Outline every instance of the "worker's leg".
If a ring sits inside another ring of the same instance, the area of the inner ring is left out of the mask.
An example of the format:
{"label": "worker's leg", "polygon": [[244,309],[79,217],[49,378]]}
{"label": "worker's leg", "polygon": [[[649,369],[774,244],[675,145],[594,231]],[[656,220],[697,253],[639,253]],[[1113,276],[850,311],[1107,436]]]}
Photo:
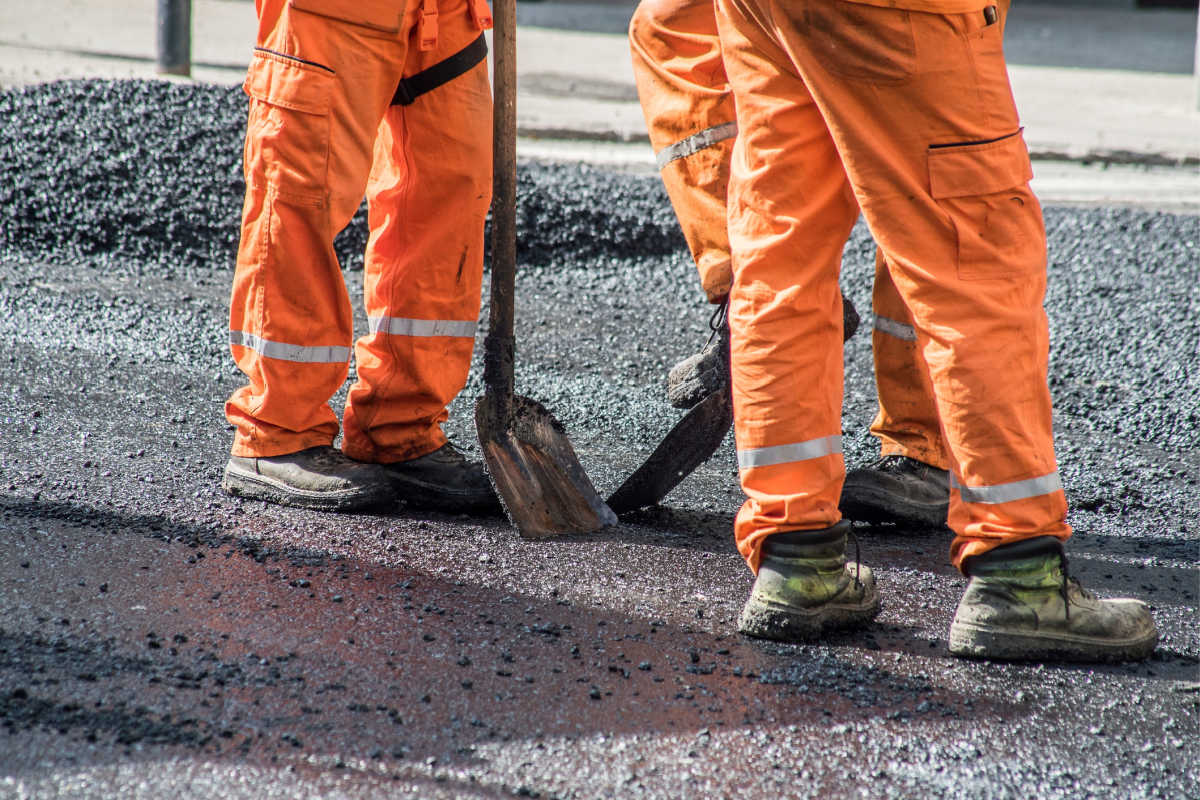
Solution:
{"label": "worker's leg", "polygon": [[950,459],[958,483],[969,488],[951,493],[950,524],[957,534],[952,555],[954,563],[995,546],[1041,535],[1068,538],[1065,498],[1057,474],[1050,427],[1050,402],[1046,376],[1048,337],[1042,302],[1045,280],[1045,241],[1039,204],[1029,188],[1030,167],[1006,76],[998,27],[987,24],[986,14],[936,15],[855,4],[830,4],[803,3],[783,21],[776,19],[803,76],[820,103],[862,207],[912,321],[917,343],[927,364]]}
{"label": "worker's leg", "polygon": [[1042,305],[1046,268],[1045,239],[1039,204],[1028,186],[1031,170],[1007,79],[996,8],[950,16],[849,3],[799,2],[769,19],[821,110],[911,320],[930,376],[953,475],[949,522],[956,535],[950,558],[972,578],[951,628],[951,649],[958,654],[992,657],[1061,657],[1093,659],[1145,657],[1158,638],[1147,609],[1135,600],[1101,601],[1067,582],[1061,542],[1069,536],[1065,499],[1054,459],[1047,372],[1048,328]]}
{"label": "worker's leg", "polygon": [[729,207],[729,227],[734,256],[734,280],[730,297],[731,353],[736,436],[742,485],[748,497],[737,518],[735,530],[739,549],[753,567],[762,538],[775,533],[829,527],[840,520],[837,504],[844,472],[841,445],[842,355],[838,278],[842,249],[859,211],[817,107],[807,96],[801,83],[788,73],[784,54],[768,51],[765,42],[752,53],[770,52],[775,59],[754,64],[746,53],[750,45],[726,49],[745,59],[737,65],[739,123],[742,131],[734,150]]}
{"label": "worker's leg", "polygon": [[879,408],[870,431],[880,441],[881,457],[870,464],[850,471],[845,479],[840,508],[846,517],[856,520],[935,526],[945,525],[949,503],[948,464],[927,367],[923,360],[908,308],[896,289],[882,252],[877,250],[873,305],[873,349]]}
{"label": "worker's leg", "polygon": [[[345,380],[352,337],[352,311],[331,242],[357,209],[366,185],[376,132],[400,74],[406,42],[397,35],[293,8],[284,0],[264,0],[259,3],[260,23],[257,45],[245,85],[250,101],[245,151],[246,196],[231,307],[230,335],[234,358],[250,380],[229,399],[225,412],[236,428],[233,456],[251,458],[277,456],[331,443],[338,432],[338,421],[326,402]],[[391,26],[399,29],[399,13]]]}
{"label": "worker's leg", "polygon": [[[726,203],[730,155],[737,129],[732,99],[720,52],[720,45],[713,0],[642,0],[633,16],[629,30],[634,71],[651,141],[666,188],[695,261],[707,299],[713,304],[725,302],[731,281],[728,236],[726,230]],[[717,341],[673,367],[668,378],[668,398],[675,407],[689,408],[727,384],[727,329],[720,328]],[[858,314],[843,296],[843,331],[847,339],[858,326]]]}
{"label": "worker's leg", "polygon": [[[908,308],[897,290],[882,251],[877,250],[873,302],[874,321],[872,338],[879,409],[871,427],[871,433],[880,440],[880,456],[900,456],[916,460],[946,472],[949,467],[934,401],[928,370],[916,341],[916,334]],[[1009,0],[1000,0],[997,23],[1002,36]]]}
{"label": "worker's leg", "polygon": [[806,638],[830,627],[865,623],[879,611],[879,597],[870,569],[844,560],[848,524],[840,521],[838,501],[844,475],[841,447],[842,329],[838,277],[843,247],[859,211],[819,109],[796,74],[788,56],[753,19],[722,4],[721,37],[726,66],[735,95],[740,133],[732,155],[728,216],[734,275],[730,296],[731,358],[736,440],[742,487],[747,497],[735,520],[735,541],[757,578],[739,620],[739,630],[750,635],[782,639]]}
{"label": "worker's leg", "polygon": [[[358,341],[356,349],[358,379],[350,392],[344,416],[346,453],[357,459],[387,463],[410,460],[438,449],[447,441],[439,426],[447,417],[447,406],[466,384],[480,305],[484,224],[491,197],[491,93],[485,59],[464,74],[418,97],[411,105],[391,105],[379,130],[368,196],[371,233],[366,255],[365,296],[370,331]],[[439,0],[436,46],[424,51],[417,46],[415,26],[404,73],[406,78],[462,50],[482,35],[465,0]],[[415,2],[407,15],[420,15],[421,4]]]}
{"label": "worker's leg", "polygon": [[[871,427],[871,433],[880,440],[880,456],[899,456],[916,460],[944,471],[950,469],[940,428],[927,366],[924,362],[907,305],[897,289],[882,251],[877,249],[873,302],[873,348],[879,409]],[[996,22],[1001,40],[1010,0],[999,0]]]}
{"label": "worker's leg", "polygon": [[881,456],[905,456],[946,471],[948,466],[927,365],[923,360],[909,311],[896,288],[882,252],[877,251],[873,301],[873,330],[872,343],[879,408],[870,430],[880,441]]}
{"label": "worker's leg", "polygon": [[712,0],[642,0],[633,15],[629,33],[636,81],[651,140],[666,188],[698,268],[703,289],[711,303],[724,302],[731,280],[725,207],[728,179],[728,160],[737,128],[721,54]]}
{"label": "worker's leg", "polygon": [[734,254],[734,280],[730,297],[735,424],[742,485],[748,496],[736,522],[737,545],[753,569],[757,564],[759,545],[765,536],[794,530],[827,528],[838,522],[837,500],[843,475],[840,435],[842,383],[841,344],[837,282],[842,249],[859,211],[818,110],[800,82],[789,74],[787,56],[756,32],[731,27],[725,52],[731,76],[735,81],[741,134],[734,148],[729,206],[729,231]]}
{"label": "worker's leg", "polygon": [[[936,412],[929,377],[906,304],[897,291],[882,251],[877,250],[873,305],[874,317],[873,349],[879,408],[870,431],[880,442],[880,459],[848,472],[843,491],[841,509],[849,519],[938,526],[946,523],[949,501],[948,462]],[[1009,0],[1001,0],[997,24],[1004,25]]]}

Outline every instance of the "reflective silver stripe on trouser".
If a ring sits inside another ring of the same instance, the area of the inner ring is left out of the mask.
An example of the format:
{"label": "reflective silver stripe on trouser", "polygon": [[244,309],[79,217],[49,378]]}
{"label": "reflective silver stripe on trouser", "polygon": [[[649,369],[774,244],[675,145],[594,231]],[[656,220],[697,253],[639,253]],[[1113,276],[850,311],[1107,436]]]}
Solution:
{"label": "reflective silver stripe on trouser", "polygon": [[792,444],[740,450],[737,453],[739,468],[743,469],[768,466],[801,461],[842,453],[842,436],[836,435]]}
{"label": "reflective silver stripe on trouser", "polygon": [[343,364],[349,362],[351,348],[343,346],[302,346],[271,341],[247,332],[230,330],[230,345],[239,345],[252,350],[265,357],[281,360],[308,363],[336,363]]}
{"label": "reflective silver stripe on trouser", "polygon": [[874,328],[881,332],[906,341],[916,341],[916,335],[914,327],[876,314],[874,317]]}
{"label": "reflective silver stripe on trouser", "polygon": [[669,146],[658,152],[656,156],[657,165],[660,170],[672,161],[689,156],[722,141],[735,137],[737,133],[737,122],[727,122],[703,130]]}
{"label": "reflective silver stripe on trouser", "polygon": [[430,320],[388,317],[370,317],[368,321],[371,334],[382,333],[400,336],[423,337],[436,337],[440,336],[474,338],[478,321]]}
{"label": "reflective silver stripe on trouser", "polygon": [[1059,473],[1056,471],[1046,475],[1025,480],[991,486],[975,487],[963,486],[951,472],[950,479],[950,487],[958,489],[964,502],[986,504],[996,504],[1016,501],[1051,494],[1063,489]]}

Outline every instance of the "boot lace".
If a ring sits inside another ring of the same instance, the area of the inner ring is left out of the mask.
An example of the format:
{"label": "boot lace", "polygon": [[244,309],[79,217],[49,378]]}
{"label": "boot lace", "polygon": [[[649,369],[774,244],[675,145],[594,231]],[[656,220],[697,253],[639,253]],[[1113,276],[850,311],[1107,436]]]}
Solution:
{"label": "boot lace", "polygon": [[722,330],[726,329],[728,324],[728,300],[715,308],[709,320],[708,325],[711,332],[705,344],[705,349],[715,340]]}
{"label": "boot lace", "polygon": [[861,557],[859,540],[852,530],[847,530],[847,537],[853,541],[855,552],[855,574],[854,578],[855,584],[855,589],[861,589],[863,585],[860,579],[861,571]]}
{"label": "boot lace", "polygon": [[442,447],[426,456],[426,458],[432,457],[432,459],[445,464],[449,464],[458,465],[466,462],[466,457],[453,443],[448,440]]}
{"label": "boot lace", "polygon": [[1094,596],[1084,588],[1078,579],[1074,578],[1069,575],[1068,560],[1064,552],[1061,556],[1061,570],[1062,580],[1060,586],[1060,593],[1064,602],[1065,614],[1066,619],[1070,620],[1070,589],[1073,586],[1080,596],[1086,598],[1090,598]]}
{"label": "boot lace", "polygon": [[881,457],[870,468],[876,471],[897,475],[916,472],[921,463],[906,456],[893,454]]}

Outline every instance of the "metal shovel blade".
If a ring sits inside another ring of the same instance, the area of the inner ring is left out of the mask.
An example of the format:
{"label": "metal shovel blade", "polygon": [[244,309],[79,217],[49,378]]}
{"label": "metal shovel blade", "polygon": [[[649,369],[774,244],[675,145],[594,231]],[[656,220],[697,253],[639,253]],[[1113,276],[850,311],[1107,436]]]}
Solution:
{"label": "metal shovel blade", "polygon": [[494,51],[495,101],[493,113],[493,178],[491,296],[484,360],[485,395],[476,404],[476,425],[486,464],[509,516],[524,538],[538,538],[567,533],[591,532],[617,522],[616,516],[599,497],[576,456],[563,427],[539,402],[514,394],[516,231],[516,27],[515,0],[494,0]]}
{"label": "metal shovel blade", "polygon": [[733,422],[732,404],[729,386],[725,385],[711,393],[683,417],[672,429],[644,463],[609,497],[607,504],[617,515],[658,503],[690,473],[709,458],[720,445]]}
{"label": "metal shovel blade", "polygon": [[504,398],[489,393],[478,399],[476,407],[476,423],[486,464],[509,516],[523,537],[533,539],[569,533],[586,533],[617,523],[616,515],[601,499],[581,466],[561,424],[537,401],[518,395],[511,395],[511,405]]}

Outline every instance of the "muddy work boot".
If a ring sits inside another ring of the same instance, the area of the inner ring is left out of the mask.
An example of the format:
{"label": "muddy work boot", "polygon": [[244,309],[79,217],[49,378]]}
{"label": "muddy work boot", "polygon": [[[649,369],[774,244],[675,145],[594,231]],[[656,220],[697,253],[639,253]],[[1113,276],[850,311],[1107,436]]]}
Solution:
{"label": "muddy work boot", "polygon": [[1067,562],[1060,540],[1045,536],[999,547],[965,560],[964,569],[970,579],[950,627],[949,647],[952,654],[963,657],[1009,660],[1108,662],[1145,659],[1153,652],[1159,636],[1146,604],[1134,599],[1101,599],[1082,588],[1078,581],[1067,576]]}
{"label": "muddy work boot", "polygon": [[845,545],[851,524],[843,521],[827,529],[774,534],[764,540],[759,572],[738,622],[739,632],[753,637],[790,641],[809,639],[828,629],[866,624],[880,611],[880,598],[872,571],[859,563],[845,561]]}
{"label": "muddy work boot", "polygon": [[287,455],[258,458],[231,456],[225,468],[222,487],[229,495],[305,508],[329,511],[355,511],[387,507],[393,504],[393,492],[387,477],[378,465],[361,463],[349,458],[332,446],[318,446]]}
{"label": "muddy work boot", "polygon": [[883,457],[869,466],[850,471],[846,476],[839,507],[846,519],[869,522],[892,522],[924,526],[946,526],[949,501],[949,487],[948,472],[905,456],[891,455]]}
{"label": "muddy work boot", "polygon": [[[722,389],[727,391],[730,383],[729,366],[729,329],[726,317],[727,305],[721,305],[714,313],[709,325],[713,332],[705,346],[700,352],[686,358],[670,369],[668,376],[668,400],[673,407],[681,409],[690,409],[712,393]],[[844,341],[849,339],[857,329],[860,321],[859,316],[850,301],[842,294]]]}
{"label": "muddy work boot", "polygon": [[382,465],[398,498],[413,508],[431,509],[454,513],[501,514],[501,506],[481,463],[469,461],[448,441],[440,448],[426,455],[410,460]]}
{"label": "muddy work boot", "polygon": [[686,358],[674,366],[668,373],[668,400],[673,407],[681,409],[691,409],[715,391],[729,391],[730,381],[730,334],[727,322],[722,321],[701,351]]}

